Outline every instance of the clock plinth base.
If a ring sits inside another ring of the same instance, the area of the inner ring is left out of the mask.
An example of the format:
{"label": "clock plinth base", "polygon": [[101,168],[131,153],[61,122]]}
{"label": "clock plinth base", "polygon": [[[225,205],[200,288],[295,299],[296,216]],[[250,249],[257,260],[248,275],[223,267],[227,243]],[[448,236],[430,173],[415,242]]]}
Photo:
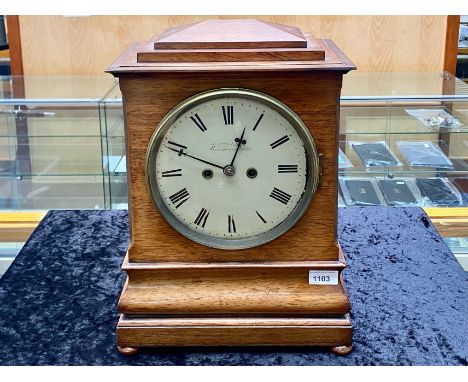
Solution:
{"label": "clock plinth base", "polygon": [[184,317],[163,318],[159,317],[131,317],[122,315],[118,324],[117,330],[118,346],[122,348],[185,346],[315,346],[332,348],[334,354],[345,355],[352,350],[352,325],[348,314],[337,317],[305,317],[301,318],[283,317]]}
{"label": "clock plinth base", "polygon": [[[347,264],[340,249],[338,261],[316,261],[288,263],[277,262],[249,263],[199,263],[195,264],[177,263],[130,263],[128,254],[122,267],[129,275],[119,302],[120,319],[117,328],[118,345],[121,349],[148,347],[191,346],[312,346],[325,347],[340,355],[347,355],[352,350],[352,326],[349,315],[350,305],[340,274]],[[309,285],[309,271],[336,271],[339,275],[337,285]]]}

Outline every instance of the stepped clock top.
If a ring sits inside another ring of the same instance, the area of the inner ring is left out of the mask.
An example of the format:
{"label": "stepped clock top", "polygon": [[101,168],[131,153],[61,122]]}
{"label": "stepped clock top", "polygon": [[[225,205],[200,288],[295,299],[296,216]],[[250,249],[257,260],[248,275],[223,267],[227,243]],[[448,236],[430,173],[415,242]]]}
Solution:
{"label": "stepped clock top", "polygon": [[155,48],[168,49],[172,49],[235,48],[239,49],[246,48],[307,48],[307,40],[298,27],[276,24],[254,19],[212,19],[180,27],[167,29],[154,43]]}
{"label": "stepped clock top", "polygon": [[192,24],[167,29],[163,34],[156,36],[145,42],[135,43],[110,66],[107,71],[114,74],[137,72],[181,72],[230,71],[286,71],[335,70],[345,72],[355,69],[354,65],[338,48],[331,40],[316,39],[309,33],[304,33],[297,27],[272,23],[266,21],[251,19],[211,19]]}

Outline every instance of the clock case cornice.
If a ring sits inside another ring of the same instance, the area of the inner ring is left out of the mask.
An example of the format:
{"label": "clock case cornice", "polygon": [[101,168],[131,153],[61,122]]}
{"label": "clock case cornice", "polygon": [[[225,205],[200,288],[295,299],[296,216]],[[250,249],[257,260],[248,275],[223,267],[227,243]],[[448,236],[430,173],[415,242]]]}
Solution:
{"label": "clock case cornice", "polygon": [[106,71],[117,76],[132,73],[205,72],[209,71],[232,72],[258,71],[262,72],[279,71],[300,71],[333,70],[345,73],[357,67],[349,60],[331,40],[314,38],[310,33],[302,33],[298,28],[269,23],[258,20],[209,20],[183,27],[170,29],[162,35],[143,42],[133,43]]}

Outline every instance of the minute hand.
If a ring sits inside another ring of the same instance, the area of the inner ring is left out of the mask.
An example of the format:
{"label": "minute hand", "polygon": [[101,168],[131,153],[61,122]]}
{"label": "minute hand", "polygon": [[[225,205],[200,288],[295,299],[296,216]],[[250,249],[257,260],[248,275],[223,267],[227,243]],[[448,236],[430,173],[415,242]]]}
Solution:
{"label": "minute hand", "polygon": [[182,150],[183,149],[179,150],[166,146],[165,147],[173,151],[178,153],[179,155],[183,155],[191,158],[201,162],[212,166],[217,168],[224,169],[224,167],[222,166],[217,165],[202,159],[198,158],[194,156],[190,155]]}

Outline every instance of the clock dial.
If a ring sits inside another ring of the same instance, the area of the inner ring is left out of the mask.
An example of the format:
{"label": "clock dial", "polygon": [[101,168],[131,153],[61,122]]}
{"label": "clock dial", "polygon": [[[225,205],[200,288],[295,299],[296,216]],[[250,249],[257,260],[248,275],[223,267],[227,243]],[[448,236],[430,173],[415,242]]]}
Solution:
{"label": "clock dial", "polygon": [[166,220],[181,233],[195,241],[210,246],[229,249],[249,247],[262,244],[278,236],[293,225],[305,211],[316,188],[318,175],[317,166],[317,155],[313,141],[300,119],[288,108],[272,98],[257,92],[235,89],[223,89],[201,94],[186,101],[168,115],[155,132],[147,155],[147,178],[154,201]]}

